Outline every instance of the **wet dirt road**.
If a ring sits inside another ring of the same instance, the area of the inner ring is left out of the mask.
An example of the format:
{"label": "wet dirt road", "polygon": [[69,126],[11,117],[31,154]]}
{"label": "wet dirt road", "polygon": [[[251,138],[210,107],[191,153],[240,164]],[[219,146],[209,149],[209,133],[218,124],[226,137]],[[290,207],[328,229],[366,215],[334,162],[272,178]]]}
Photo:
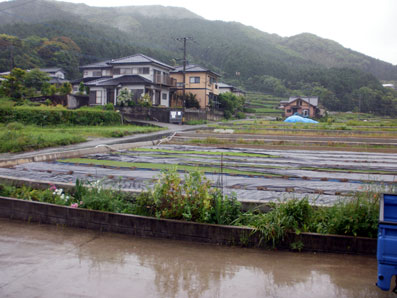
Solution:
{"label": "wet dirt road", "polygon": [[101,233],[85,230],[28,223],[0,219],[0,297],[7,297],[394,297],[390,292],[383,292],[375,286],[377,272],[375,257],[324,254],[279,252],[240,248],[222,247],[182,242],[138,238],[124,235]]}

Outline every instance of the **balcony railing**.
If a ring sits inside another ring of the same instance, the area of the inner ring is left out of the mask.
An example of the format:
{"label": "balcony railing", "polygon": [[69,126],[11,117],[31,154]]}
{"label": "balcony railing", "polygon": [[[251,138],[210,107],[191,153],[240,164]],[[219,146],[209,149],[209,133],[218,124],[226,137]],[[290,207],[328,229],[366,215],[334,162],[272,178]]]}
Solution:
{"label": "balcony railing", "polygon": [[176,80],[174,78],[170,78],[170,77],[159,74],[155,75],[154,74],[154,78],[153,82],[157,84],[160,84],[170,86],[176,86]]}

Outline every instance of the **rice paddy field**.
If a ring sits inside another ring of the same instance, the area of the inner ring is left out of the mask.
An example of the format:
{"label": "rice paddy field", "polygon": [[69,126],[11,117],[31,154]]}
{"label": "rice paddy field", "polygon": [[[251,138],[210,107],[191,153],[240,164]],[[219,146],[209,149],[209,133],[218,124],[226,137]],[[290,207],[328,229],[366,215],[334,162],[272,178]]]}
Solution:
{"label": "rice paddy field", "polygon": [[175,167],[182,176],[186,172],[198,168],[212,181],[213,186],[221,187],[226,194],[235,193],[240,201],[261,203],[272,202],[293,197],[298,198],[309,197],[313,204],[330,205],[339,200],[344,199],[355,192],[376,188],[385,192],[397,183],[397,155],[386,153],[369,153],[337,151],[319,151],[315,153],[309,150],[273,150],[257,148],[226,148],[180,144],[167,144],[158,146],[144,147],[107,154],[94,154],[79,158],[58,160],[51,162],[41,162],[29,163],[9,168],[0,168],[0,175],[36,179],[52,182],[74,182],[78,178],[84,181],[92,181],[103,180],[105,184],[122,189],[144,189],[153,184],[161,170]]}

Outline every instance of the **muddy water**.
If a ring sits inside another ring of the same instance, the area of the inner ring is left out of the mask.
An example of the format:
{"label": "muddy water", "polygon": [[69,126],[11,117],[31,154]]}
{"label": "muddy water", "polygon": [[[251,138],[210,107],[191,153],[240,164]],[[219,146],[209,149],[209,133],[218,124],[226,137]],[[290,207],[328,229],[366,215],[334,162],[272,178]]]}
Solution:
{"label": "muddy water", "polygon": [[382,292],[375,285],[377,271],[375,257],[303,253],[279,252],[195,244],[183,242],[136,238],[130,236],[102,233],[77,229],[25,223],[0,219],[0,297],[7,297],[393,297],[390,293]]}

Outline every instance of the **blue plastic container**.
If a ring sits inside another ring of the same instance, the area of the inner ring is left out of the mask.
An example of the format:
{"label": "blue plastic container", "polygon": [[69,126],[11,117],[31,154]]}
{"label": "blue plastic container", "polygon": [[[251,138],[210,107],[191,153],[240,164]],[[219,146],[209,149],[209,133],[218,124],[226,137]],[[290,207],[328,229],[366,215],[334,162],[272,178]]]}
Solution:
{"label": "blue plastic container", "polygon": [[389,291],[392,277],[397,274],[397,194],[384,194],[380,202],[380,210],[377,249],[378,271],[378,277],[377,286],[384,291]]}

